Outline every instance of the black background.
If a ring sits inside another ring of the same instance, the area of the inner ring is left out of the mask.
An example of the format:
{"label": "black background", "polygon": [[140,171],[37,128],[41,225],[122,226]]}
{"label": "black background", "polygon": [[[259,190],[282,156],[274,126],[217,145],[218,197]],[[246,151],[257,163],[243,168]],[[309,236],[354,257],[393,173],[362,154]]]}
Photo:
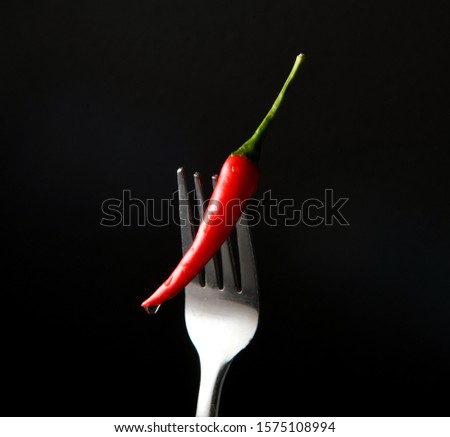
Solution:
{"label": "black background", "polygon": [[175,192],[177,167],[208,176],[217,172],[226,156],[248,138],[270,106],[300,51],[307,58],[266,140],[261,161],[260,194],[270,189],[276,198],[293,198],[297,207],[309,197],[323,198],[326,187],[349,200],[342,211],[351,226],[286,227],[260,224],[254,230],[261,285],[261,320],[254,341],[236,358],[225,381],[220,416],[421,416],[448,415],[448,406],[441,399],[449,390],[450,321],[448,148],[449,144],[448,21],[438,2],[364,1],[162,1],[42,1],[2,5],[1,121],[4,252],[1,357],[3,416],[194,416],[199,374],[197,357],[183,324],[183,294],[170,301],[152,318],[139,305],[165,279],[180,257],[179,231],[175,223],[165,227],[100,227],[102,202],[129,189],[136,198],[161,200]]}

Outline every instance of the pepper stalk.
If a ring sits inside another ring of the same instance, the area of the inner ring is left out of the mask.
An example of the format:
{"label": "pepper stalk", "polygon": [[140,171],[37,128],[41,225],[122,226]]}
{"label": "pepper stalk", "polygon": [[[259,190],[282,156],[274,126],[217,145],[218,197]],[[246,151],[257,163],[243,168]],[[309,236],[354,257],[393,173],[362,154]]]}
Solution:
{"label": "pepper stalk", "polygon": [[263,140],[272,121],[277,113],[289,86],[296,76],[300,66],[304,58],[304,54],[299,54],[296,58],[294,65],[289,75],[271,108],[265,117],[252,136],[247,141],[231,154],[231,156],[243,156],[255,162],[258,162],[261,152],[261,147]]}

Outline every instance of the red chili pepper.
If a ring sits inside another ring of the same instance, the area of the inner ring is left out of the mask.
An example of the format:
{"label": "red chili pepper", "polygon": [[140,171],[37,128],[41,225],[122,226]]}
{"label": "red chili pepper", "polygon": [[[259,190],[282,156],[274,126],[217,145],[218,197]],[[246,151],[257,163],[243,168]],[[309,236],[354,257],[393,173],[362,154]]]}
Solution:
{"label": "red chili pepper", "polygon": [[269,112],[250,139],[228,157],[222,167],[215,187],[201,223],[191,246],[170,276],[149,298],[142,303],[142,307],[154,312],[160,304],[173,297],[188,285],[193,278],[198,275],[207,262],[211,259],[230,235],[248,201],[256,192],[259,179],[259,169],[257,164],[260,154],[262,141],[272,120],[276,114],[288,87],[295,76],[303,59],[303,55],[299,54],[296,59],[293,67],[283,87]]}

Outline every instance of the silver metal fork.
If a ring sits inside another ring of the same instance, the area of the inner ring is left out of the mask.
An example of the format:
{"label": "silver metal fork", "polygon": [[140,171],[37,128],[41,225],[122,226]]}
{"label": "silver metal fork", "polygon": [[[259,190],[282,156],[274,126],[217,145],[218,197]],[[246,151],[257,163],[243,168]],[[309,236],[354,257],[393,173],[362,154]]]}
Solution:
{"label": "silver metal fork", "polygon": [[[238,276],[230,239],[221,246],[220,255],[216,255],[204,268],[204,282],[200,275],[187,286],[185,292],[185,321],[189,336],[197,351],[200,359],[201,376],[197,404],[196,417],[213,417],[218,415],[219,402],[224,379],[234,357],[249,344],[257,329],[259,312],[258,283],[254,252],[248,225],[243,214],[236,228],[240,276]],[[177,172],[179,195],[179,209],[183,255],[192,243],[194,234],[193,206],[190,200],[184,171],[181,167]],[[199,174],[195,173],[194,180],[196,197],[199,208],[199,218],[202,218],[205,201]],[[217,178],[213,177],[213,187]]]}

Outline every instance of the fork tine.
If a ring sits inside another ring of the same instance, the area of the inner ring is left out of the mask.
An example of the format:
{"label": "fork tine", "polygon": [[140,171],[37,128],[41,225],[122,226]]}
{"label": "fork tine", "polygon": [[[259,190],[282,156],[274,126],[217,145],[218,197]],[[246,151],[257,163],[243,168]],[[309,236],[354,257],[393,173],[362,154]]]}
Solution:
{"label": "fork tine", "polygon": [[[205,284],[212,287],[218,287],[218,279],[217,271],[218,273],[217,264],[217,260],[215,256],[204,266],[205,276]],[[205,200],[200,178],[200,175],[197,171],[194,175],[194,180],[196,196],[199,203],[199,212],[200,220],[203,220],[204,211],[205,209]]]}
{"label": "fork tine", "polygon": [[[237,277],[235,260],[233,254],[231,241],[229,237],[221,247],[220,251],[221,255],[222,269],[222,281],[223,289],[233,291],[237,290]],[[214,189],[216,185],[218,176],[214,175],[212,178],[212,185]]]}
{"label": "fork tine", "polygon": [[192,212],[189,200],[189,197],[184,169],[182,167],[177,170],[178,193],[179,205],[179,213],[181,232],[182,245],[182,249],[183,255],[188,249],[191,245],[193,241],[193,227]]}
{"label": "fork tine", "polygon": [[[241,280],[241,289],[244,293],[247,290],[258,290],[257,281],[257,274],[255,256],[252,241],[249,224],[244,211],[240,219],[236,228],[239,256],[239,260]],[[257,302],[257,296],[255,296],[254,301]]]}
{"label": "fork tine", "polygon": [[[182,246],[182,250],[183,256],[192,244],[194,232],[193,223],[193,216],[189,198],[185,174],[184,170],[182,167],[177,170],[178,193],[179,201],[179,211],[180,223]],[[192,282],[200,283],[200,279],[198,275]]]}

